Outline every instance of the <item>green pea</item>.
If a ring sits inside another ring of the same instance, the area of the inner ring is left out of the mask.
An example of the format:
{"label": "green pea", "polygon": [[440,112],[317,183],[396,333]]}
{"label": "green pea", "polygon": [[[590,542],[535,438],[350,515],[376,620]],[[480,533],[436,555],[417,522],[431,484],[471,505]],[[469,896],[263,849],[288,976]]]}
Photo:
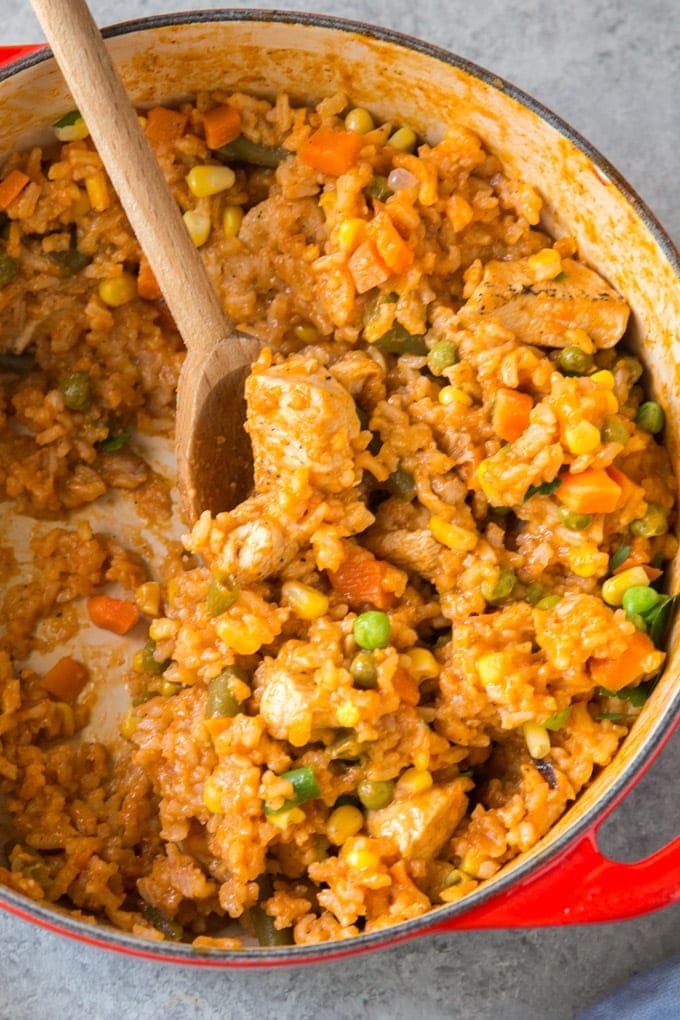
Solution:
{"label": "green pea", "polygon": [[75,276],[92,262],[92,257],[81,252],[75,249],[69,249],[65,251],[58,251],[47,253],[50,260],[56,264],[60,270],[62,276],[67,277]]}
{"label": "green pea", "polygon": [[653,537],[662,535],[666,533],[668,529],[668,522],[666,513],[661,507],[653,503],[649,503],[647,511],[643,518],[637,519],[632,522],[630,526],[630,532],[636,536],[647,537]]}
{"label": "green pea", "polygon": [[456,346],[449,340],[443,339],[436,342],[430,350],[427,359],[429,369],[436,375],[442,375],[445,369],[458,363],[459,358]]}
{"label": "green pea", "polygon": [[534,581],[528,585],[525,595],[525,601],[531,605],[536,605],[544,596],[544,587],[538,582]]}
{"label": "green pea", "polygon": [[557,594],[552,594],[541,599],[540,601],[536,603],[535,608],[544,611],[552,610],[561,600],[561,596]]}
{"label": "green pea", "polygon": [[375,781],[363,780],[358,783],[357,791],[360,802],[367,810],[378,810],[388,805],[393,799],[395,785],[393,780],[381,781]]}
{"label": "green pea", "polygon": [[207,690],[206,718],[220,717],[227,718],[232,718],[242,712],[242,705],[233,694],[230,688],[230,680],[235,678],[247,682],[247,672],[240,667],[234,665],[226,668],[216,677],[209,682]]}
{"label": "green pea", "polygon": [[414,498],[416,491],[414,476],[408,471],[399,468],[387,478],[387,486],[392,494],[410,502]]}
{"label": "green pea", "polygon": [[167,659],[163,661],[159,661],[155,658],[155,654],[157,645],[155,640],[149,640],[142,649],[141,658],[141,662],[144,672],[149,675],[156,676],[162,675],[171,663],[171,659]]}
{"label": "green pea", "polygon": [[390,188],[386,177],[382,175],[375,175],[369,183],[364,189],[364,194],[369,198],[381,201],[385,201],[393,194],[393,190]]}
{"label": "green pea", "polygon": [[643,632],[647,632],[647,625],[645,620],[640,614],[627,612],[625,617],[632,623],[633,623],[637,630]]}
{"label": "green pea", "polygon": [[91,405],[93,394],[92,379],[89,373],[85,371],[78,371],[63,377],[59,384],[59,389],[66,407],[78,411],[85,411]]}
{"label": "green pea", "polygon": [[659,595],[656,590],[648,586],[640,585],[633,585],[625,591],[623,595],[622,604],[624,609],[627,613],[636,614],[643,616],[655,607],[659,599]]}
{"label": "green pea", "polygon": [[389,618],[383,611],[371,610],[361,614],[355,619],[353,631],[355,640],[359,647],[368,650],[372,650],[385,647],[389,644],[391,635],[391,627]]}
{"label": "green pea", "polygon": [[606,419],[601,429],[601,434],[603,442],[608,443],[617,443],[625,447],[628,443],[630,439],[630,434],[623,421],[620,418],[612,417]]}
{"label": "green pea", "polygon": [[580,514],[569,511],[566,507],[562,506],[558,510],[561,521],[564,525],[571,530],[580,531],[585,530],[592,522],[592,514]]}
{"label": "green pea", "polygon": [[502,567],[494,584],[484,581],[481,585],[481,592],[486,601],[491,604],[497,604],[510,596],[514,588],[516,581],[516,576],[513,570],[507,567]]}
{"label": "green pea", "polygon": [[581,376],[590,373],[594,367],[594,359],[592,355],[587,353],[577,346],[568,346],[560,350],[558,357],[558,363],[560,368],[564,374],[569,375]]}
{"label": "green pea", "polygon": [[233,577],[229,575],[217,575],[211,579],[206,597],[206,609],[209,616],[214,617],[220,615],[228,610],[237,602],[240,595],[240,587]]}
{"label": "green pea", "polygon": [[636,417],[636,422],[640,428],[654,435],[662,431],[665,423],[665,415],[663,410],[659,404],[654,401],[647,401],[640,405]]}
{"label": "green pea", "polygon": [[353,678],[355,686],[361,689],[374,689],[377,685],[377,670],[373,656],[370,651],[360,651],[355,656],[350,665],[350,672]]}
{"label": "green pea", "polygon": [[4,287],[12,281],[17,274],[19,266],[17,259],[3,254],[0,258],[0,287]]}

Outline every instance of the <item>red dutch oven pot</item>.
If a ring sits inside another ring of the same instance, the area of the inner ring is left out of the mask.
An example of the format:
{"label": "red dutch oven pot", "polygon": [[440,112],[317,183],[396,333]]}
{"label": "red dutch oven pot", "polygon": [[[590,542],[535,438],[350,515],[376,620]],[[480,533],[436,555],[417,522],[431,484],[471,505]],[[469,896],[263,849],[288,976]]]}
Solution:
{"label": "red dutch oven pot", "polygon": [[[583,258],[596,266],[625,297],[633,310],[633,345],[651,374],[655,395],[666,409],[672,458],[677,463],[680,387],[675,385],[680,339],[680,255],[651,213],[611,165],[561,120],[517,89],[487,71],[433,45],[383,29],[324,16],[270,11],[216,10],[148,18],[122,24],[105,31],[111,52],[134,101],[140,104],[176,98],[218,85],[271,94],[284,89],[296,99],[313,101],[341,89],[388,120],[391,116],[437,134],[449,119],[461,121],[479,133],[504,164],[537,187],[545,200],[545,225],[552,233],[576,235]],[[158,961],[216,967],[255,967],[324,961],[395,944],[420,935],[472,929],[541,926],[614,921],[661,908],[680,900],[680,836],[645,859],[627,865],[607,859],[598,848],[598,829],[657,755],[676,727],[680,712],[680,650],[677,633],[671,634],[665,673],[615,758],[536,847],[518,857],[464,900],[433,910],[425,916],[343,942],[231,952],[193,949],[188,945],[149,943],[103,925],[86,924],[55,908],[46,908],[4,888],[0,894],[0,907],[52,931],[100,947]],[[49,52],[38,46],[0,47],[0,152],[34,139],[69,106],[68,94]]]}

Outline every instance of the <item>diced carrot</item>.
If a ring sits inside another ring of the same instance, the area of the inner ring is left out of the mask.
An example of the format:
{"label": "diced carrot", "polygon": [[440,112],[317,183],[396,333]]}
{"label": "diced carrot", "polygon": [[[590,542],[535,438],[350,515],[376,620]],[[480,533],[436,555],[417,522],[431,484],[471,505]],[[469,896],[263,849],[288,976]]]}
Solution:
{"label": "diced carrot", "polygon": [[137,288],[139,296],[146,300],[155,301],[162,298],[162,293],[154,273],[146,258],[142,256],[137,277]]}
{"label": "diced carrot", "polygon": [[590,674],[594,683],[607,689],[616,692],[642,678],[648,673],[655,669],[656,665],[650,670],[646,662],[649,655],[655,652],[655,647],[649,636],[641,631],[636,630],[630,638],[628,646],[622,654],[615,658],[601,658],[591,657],[590,662]]}
{"label": "diced carrot", "polygon": [[138,608],[134,602],[110,597],[105,595],[99,595],[88,598],[87,607],[90,618],[95,625],[101,628],[109,630],[120,635],[124,635],[135,626],[139,619],[140,614]]}
{"label": "diced carrot", "polygon": [[368,239],[357,247],[348,261],[348,267],[358,293],[362,294],[378,286],[389,278],[390,272],[378,252],[374,242]]}
{"label": "diced carrot", "polygon": [[350,556],[340,566],[337,571],[329,572],[329,578],[334,589],[338,592],[353,606],[361,606],[369,603],[382,611],[394,606],[395,593],[387,587],[389,573],[394,570],[390,565],[373,557]]}
{"label": "diced carrot", "polygon": [[531,396],[516,390],[501,388],[496,394],[494,401],[492,417],[492,426],[496,434],[502,439],[508,442],[512,442],[519,438],[529,426],[529,415],[534,403]]}
{"label": "diced carrot", "polygon": [[225,104],[214,108],[205,113],[203,123],[206,143],[210,149],[217,149],[229,143],[239,136],[242,128],[241,115],[234,107]]}
{"label": "diced carrot", "polygon": [[86,667],[81,663],[69,656],[65,656],[59,660],[49,669],[40,682],[40,686],[59,700],[70,702],[75,701],[87,682],[88,674]]}
{"label": "diced carrot", "polygon": [[188,118],[186,114],[163,107],[155,107],[148,111],[145,129],[146,136],[153,145],[169,145],[182,136],[186,128]]}
{"label": "diced carrot", "polygon": [[322,126],[304,142],[300,149],[300,157],[303,162],[319,172],[333,176],[338,176],[347,172],[357,162],[363,145],[363,141],[360,135],[351,131],[336,131]]}
{"label": "diced carrot", "polygon": [[387,211],[383,208],[378,208],[373,218],[368,225],[369,233],[375,242],[378,253],[387,267],[396,275],[400,275],[408,269],[414,260],[414,252],[395,227]]}
{"label": "diced carrot", "polygon": [[392,678],[392,682],[395,692],[403,703],[412,706],[416,706],[420,699],[420,693],[417,681],[405,670],[398,666]]}
{"label": "diced carrot", "polygon": [[560,502],[574,513],[585,514],[610,513],[616,509],[621,496],[621,488],[604,469],[589,469],[578,474],[566,473],[560,475],[561,485],[556,491],[556,495]]}
{"label": "diced carrot", "polygon": [[7,176],[0,184],[0,210],[4,211],[21,192],[29,182],[30,178],[22,172],[15,169],[10,172]]}
{"label": "diced carrot", "polygon": [[618,485],[621,490],[621,494],[619,500],[619,507],[635,500],[641,501],[645,499],[645,493],[643,488],[632,481],[628,475],[613,465],[610,465],[606,470],[610,478]]}

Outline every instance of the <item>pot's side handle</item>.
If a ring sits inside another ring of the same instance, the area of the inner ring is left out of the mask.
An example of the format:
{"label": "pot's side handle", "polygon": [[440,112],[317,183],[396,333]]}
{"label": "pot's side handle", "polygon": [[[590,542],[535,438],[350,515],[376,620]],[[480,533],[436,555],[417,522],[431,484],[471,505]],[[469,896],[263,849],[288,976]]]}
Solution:
{"label": "pot's side handle", "polygon": [[13,62],[38,50],[44,48],[44,44],[25,44],[27,45],[0,46],[0,67],[3,67]]}
{"label": "pot's side handle", "polygon": [[563,856],[523,884],[517,885],[457,917],[432,927],[429,931],[436,932],[488,928],[510,928],[588,923],[621,920],[664,907],[680,900],[680,836],[651,856],[629,865],[604,858],[597,846],[597,827],[595,826]]}

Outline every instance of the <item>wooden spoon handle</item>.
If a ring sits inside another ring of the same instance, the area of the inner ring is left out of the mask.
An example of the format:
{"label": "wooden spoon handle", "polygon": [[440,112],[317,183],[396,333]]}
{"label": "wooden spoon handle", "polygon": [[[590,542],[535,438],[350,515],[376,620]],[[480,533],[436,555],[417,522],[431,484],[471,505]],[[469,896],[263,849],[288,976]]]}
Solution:
{"label": "wooden spoon handle", "polygon": [[95,23],[84,0],[30,0],[78,108],[83,116],[132,227],[150,263],[170,310],[187,347],[196,353],[209,350],[232,331],[199,255],[187,231],[176,202],[173,198]]}

